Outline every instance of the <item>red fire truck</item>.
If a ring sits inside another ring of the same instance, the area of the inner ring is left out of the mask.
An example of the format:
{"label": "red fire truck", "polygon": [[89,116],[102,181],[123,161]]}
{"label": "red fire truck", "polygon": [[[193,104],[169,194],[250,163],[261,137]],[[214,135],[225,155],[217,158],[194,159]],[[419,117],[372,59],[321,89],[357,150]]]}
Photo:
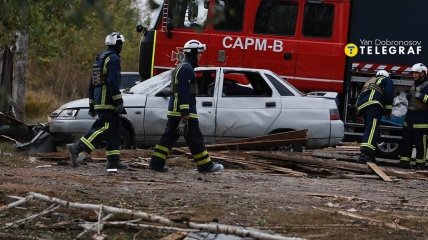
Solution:
{"label": "red fire truck", "polygon": [[[363,84],[380,69],[389,71],[396,87],[396,92],[402,91],[412,84],[409,70],[414,63],[428,61],[428,50],[423,49],[428,42],[427,24],[425,23],[428,1],[379,0],[375,1],[363,0],[157,0],[159,6],[154,10],[151,23],[144,32],[140,48],[140,76],[145,79],[174,67],[182,57],[181,48],[187,40],[196,39],[208,45],[200,66],[229,66],[270,69],[278,74],[304,92],[315,91],[334,91],[340,94],[340,108],[346,128],[347,139],[360,138],[363,125],[359,119],[355,107],[355,101]],[[390,124],[381,127],[381,141],[377,146],[383,155],[396,155],[401,135],[401,127]]]}

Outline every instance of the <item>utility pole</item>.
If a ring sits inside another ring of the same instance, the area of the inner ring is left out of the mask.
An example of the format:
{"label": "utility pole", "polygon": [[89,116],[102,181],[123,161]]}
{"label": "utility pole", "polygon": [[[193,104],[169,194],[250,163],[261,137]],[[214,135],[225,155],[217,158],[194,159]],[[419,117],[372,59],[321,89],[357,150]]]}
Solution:
{"label": "utility pole", "polygon": [[28,33],[21,31],[17,31],[15,35],[16,43],[15,41],[16,46],[14,70],[14,79],[12,87],[12,99],[14,106],[16,118],[22,121],[26,120],[25,119],[25,95],[26,87],[27,71],[29,63],[28,54]]}

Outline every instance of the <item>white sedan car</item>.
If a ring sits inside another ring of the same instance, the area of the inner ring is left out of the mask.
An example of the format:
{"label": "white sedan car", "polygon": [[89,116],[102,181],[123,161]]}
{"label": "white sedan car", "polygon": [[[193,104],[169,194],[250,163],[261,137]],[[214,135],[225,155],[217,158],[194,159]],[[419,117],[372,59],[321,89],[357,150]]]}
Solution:
{"label": "white sedan car", "polygon": [[[331,93],[326,92],[304,96],[290,84],[269,70],[257,69],[210,67],[204,67],[195,69],[198,85],[197,108],[201,130],[207,143],[217,141],[238,138],[251,137],[294,130],[308,129],[308,138],[307,148],[318,148],[337,145],[342,139],[344,135],[344,125],[339,116],[335,100],[325,96],[331,96]],[[122,93],[127,114],[122,116],[122,133],[123,147],[127,148],[138,145],[149,146],[157,143],[164,131],[167,119],[167,109],[170,93],[171,71],[167,71],[132,87],[128,92]],[[51,134],[63,142],[73,141],[85,133],[96,119],[88,115],[88,99],[82,99],[65,104],[51,114],[49,120]]]}

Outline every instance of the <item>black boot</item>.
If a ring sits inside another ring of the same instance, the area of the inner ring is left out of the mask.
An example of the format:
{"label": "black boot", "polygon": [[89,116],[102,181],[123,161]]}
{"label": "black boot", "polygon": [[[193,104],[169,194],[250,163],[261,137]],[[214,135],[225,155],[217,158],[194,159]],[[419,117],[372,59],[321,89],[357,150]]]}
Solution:
{"label": "black boot", "polygon": [[410,161],[404,160],[400,160],[399,165],[400,167],[406,169],[410,169]]}
{"label": "black boot", "polygon": [[169,168],[167,167],[165,167],[165,161],[160,160],[156,158],[157,159],[153,159],[153,157],[150,161],[149,165],[149,169],[159,172],[168,172],[169,170]]}
{"label": "black boot", "polygon": [[424,170],[425,168],[425,163],[420,162],[416,162],[415,169],[418,170]]}
{"label": "black boot", "polygon": [[106,167],[108,172],[117,172],[117,170],[124,170],[128,169],[128,165],[124,163],[119,160],[108,160]]}
{"label": "black boot", "polygon": [[77,167],[81,164],[78,161],[78,157],[81,151],[83,150],[79,147],[78,143],[74,143],[72,144],[67,144],[67,149],[69,153],[69,157],[72,165],[73,167]]}

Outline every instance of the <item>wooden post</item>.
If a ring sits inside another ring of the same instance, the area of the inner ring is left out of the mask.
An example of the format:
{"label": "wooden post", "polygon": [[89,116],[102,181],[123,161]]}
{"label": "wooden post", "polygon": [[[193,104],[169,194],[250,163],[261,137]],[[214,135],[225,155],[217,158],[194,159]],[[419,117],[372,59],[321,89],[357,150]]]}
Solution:
{"label": "wooden post", "polygon": [[15,54],[14,75],[14,79],[12,89],[12,100],[14,104],[16,118],[23,121],[25,117],[25,97],[26,83],[28,64],[28,33],[24,32],[17,31],[15,36],[16,38],[16,50]]}

